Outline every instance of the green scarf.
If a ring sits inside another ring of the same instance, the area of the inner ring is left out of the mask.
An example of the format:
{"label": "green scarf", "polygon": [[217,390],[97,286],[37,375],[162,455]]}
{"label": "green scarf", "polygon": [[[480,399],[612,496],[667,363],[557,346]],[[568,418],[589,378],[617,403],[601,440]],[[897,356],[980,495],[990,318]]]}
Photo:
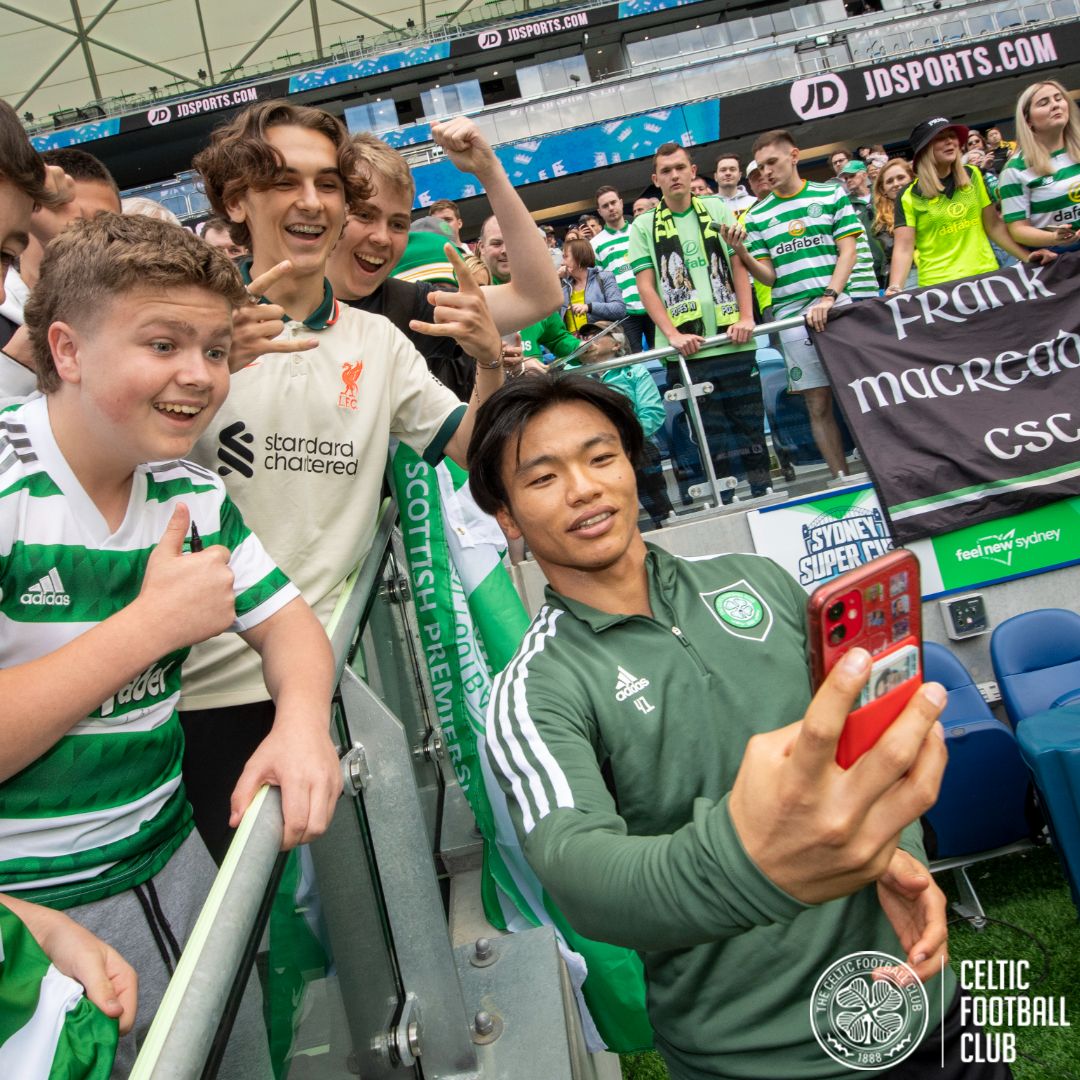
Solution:
{"label": "green scarf", "polygon": [[[690,269],[695,263],[688,266],[673,214],[662,198],[655,210],[653,224],[653,242],[655,247],[660,296],[673,325],[682,333],[704,335],[705,329],[702,306],[693,284]],[[703,243],[705,264],[708,268],[718,328],[736,322],[739,315],[728,258],[721,236],[705,204],[696,196],[691,199],[691,206],[699,221]],[[701,253],[694,253],[699,260]]]}

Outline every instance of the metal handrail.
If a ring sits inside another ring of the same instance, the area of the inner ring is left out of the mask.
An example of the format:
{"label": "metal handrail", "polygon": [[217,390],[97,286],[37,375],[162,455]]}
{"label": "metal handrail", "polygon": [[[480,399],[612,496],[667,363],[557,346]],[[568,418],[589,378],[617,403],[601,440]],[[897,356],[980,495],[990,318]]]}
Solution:
{"label": "metal handrail", "polygon": [[[679,355],[677,350],[669,345],[598,363],[587,365],[589,374],[614,370],[632,365],[670,358],[674,358]],[[804,315],[800,314],[755,325],[751,336],[764,336],[804,324]],[[726,332],[704,338],[702,346],[697,355],[715,347],[735,344]],[[569,357],[557,359],[546,366],[549,371],[557,371],[564,368]]]}
{"label": "metal handrail", "polygon": [[211,1051],[248,944],[251,929],[255,924],[281,850],[283,823],[279,788],[263,787],[244,816],[182,954],[131,1073],[131,1080],[189,1080],[201,1074],[204,1062]]}
{"label": "metal handrail", "polygon": [[[223,1050],[229,1032],[220,1032],[222,1018],[228,1014],[231,1001],[241,995],[248,974],[251,931],[262,919],[269,887],[274,885],[281,855],[283,820],[279,787],[263,786],[245,813],[197,920],[131,1073],[132,1080],[190,1080],[201,1075],[209,1056]],[[347,581],[328,630],[335,659],[335,694],[340,683],[358,629],[365,621],[376,596],[383,567],[398,515],[396,503],[390,498],[383,501],[373,543],[362,563]]]}
{"label": "metal handrail", "polygon": [[[717,506],[722,504],[722,489],[715,471],[697,399],[686,358],[670,345],[599,363],[585,365],[588,374],[601,373],[655,360],[675,361],[679,368],[685,393],[690,421],[694,431],[704,472]],[[802,314],[755,325],[752,336],[757,337],[804,324],[804,318]],[[705,337],[699,353],[718,346],[736,344],[726,332]],[[553,362],[548,368],[564,372],[568,357]],[[704,384],[710,387],[702,393],[712,392],[711,384]]]}

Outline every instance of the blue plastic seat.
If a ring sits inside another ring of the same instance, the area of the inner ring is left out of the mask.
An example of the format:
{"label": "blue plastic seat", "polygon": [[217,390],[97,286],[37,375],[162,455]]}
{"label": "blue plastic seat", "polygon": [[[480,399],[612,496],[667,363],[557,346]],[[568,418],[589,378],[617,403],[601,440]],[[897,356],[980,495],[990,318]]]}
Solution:
{"label": "blue plastic seat", "polygon": [[996,718],[979,692],[965,666],[947,648],[929,641],[924,644],[924,678],[941,683],[948,690],[948,701],[941,718],[949,755],[937,804],[925,815],[937,838],[937,860],[974,856],[1024,840],[1029,834],[1025,806],[1030,779],[1014,735],[1007,726]]}
{"label": "blue plastic seat", "polygon": [[994,630],[990,645],[990,655],[1005,707],[1013,726],[1018,729],[1026,718],[1042,711],[1080,700],[1080,613],[1055,607],[1021,613],[1003,622]]}

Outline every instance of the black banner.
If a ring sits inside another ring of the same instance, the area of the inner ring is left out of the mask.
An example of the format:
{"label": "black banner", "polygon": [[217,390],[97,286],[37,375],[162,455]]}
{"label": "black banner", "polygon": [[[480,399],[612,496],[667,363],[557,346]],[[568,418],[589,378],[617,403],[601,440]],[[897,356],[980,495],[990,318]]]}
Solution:
{"label": "black banner", "polygon": [[451,44],[451,58],[545,39],[571,32],[578,34],[591,28],[618,20],[620,4],[615,3],[587,9],[560,14],[553,14],[528,22],[516,22],[496,27],[492,26],[472,35],[453,40]]}
{"label": "black banner", "polygon": [[724,137],[728,138],[800,122],[841,115],[908,98],[1064,66],[1080,56],[1080,22],[977,42],[958,42],[955,48],[910,56],[850,70],[815,74],[787,83],[724,98],[721,105]]}
{"label": "black banner", "polygon": [[288,92],[289,82],[288,77],[261,83],[221,90],[198,96],[156,105],[146,111],[123,116],[120,125],[120,133],[161,126],[212,113],[247,107],[256,102],[285,96]]}
{"label": "black banner", "polygon": [[1061,256],[1048,267],[1022,265],[903,293],[884,300],[864,300],[838,309],[815,340],[827,368],[834,391],[870,471],[898,543],[935,535],[1030,509],[1080,493],[1080,252]]}

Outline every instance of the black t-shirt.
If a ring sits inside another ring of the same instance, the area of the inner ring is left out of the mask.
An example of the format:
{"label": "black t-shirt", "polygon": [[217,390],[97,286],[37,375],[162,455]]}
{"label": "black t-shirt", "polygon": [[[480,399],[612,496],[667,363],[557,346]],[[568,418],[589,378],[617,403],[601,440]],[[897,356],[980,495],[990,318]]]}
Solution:
{"label": "black t-shirt", "polygon": [[426,322],[434,322],[434,309],[427,297],[431,291],[447,287],[428,282],[408,282],[389,277],[380,287],[367,297],[345,301],[349,306],[388,318],[408,338],[425,359],[431,372],[461,400],[466,401],[471,397],[475,380],[475,363],[462,350],[453,338],[427,335],[410,329],[409,322],[414,319]]}
{"label": "black t-shirt", "polygon": [[6,316],[0,314],[0,349],[4,348],[18,329],[20,325]]}

